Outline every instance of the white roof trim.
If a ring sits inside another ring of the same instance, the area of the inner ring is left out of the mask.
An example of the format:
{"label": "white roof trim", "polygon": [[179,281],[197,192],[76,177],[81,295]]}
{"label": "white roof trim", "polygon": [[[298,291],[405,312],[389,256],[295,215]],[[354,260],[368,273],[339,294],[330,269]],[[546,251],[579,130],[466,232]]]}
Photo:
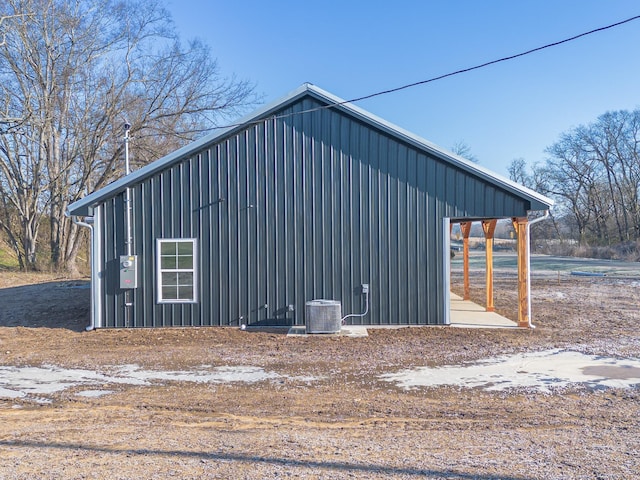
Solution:
{"label": "white roof trim", "polygon": [[318,87],[307,82],[280,99],[266,105],[239,120],[234,125],[211,133],[117,180],[70,205],[67,209],[67,215],[78,215],[109,197],[120,192],[193,153],[201,150],[207,145],[212,144],[236,131],[246,128],[247,124],[267,117],[271,113],[294,101],[299,97],[309,93],[336,108],[355,116],[373,126],[383,130],[412,144],[471,173],[478,175],[491,183],[497,184],[517,195],[526,197],[549,207],[554,204],[553,200],[459,156],[383,119]]}

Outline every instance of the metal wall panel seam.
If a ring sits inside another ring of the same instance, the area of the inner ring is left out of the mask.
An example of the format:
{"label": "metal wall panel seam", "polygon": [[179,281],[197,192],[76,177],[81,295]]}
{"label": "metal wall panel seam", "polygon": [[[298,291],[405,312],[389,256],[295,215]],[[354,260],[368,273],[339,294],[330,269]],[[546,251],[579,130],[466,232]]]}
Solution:
{"label": "metal wall panel seam", "polygon": [[341,289],[339,298],[343,303],[343,309],[349,312],[353,311],[349,289],[352,259],[350,247],[351,245],[351,228],[350,201],[351,197],[350,160],[349,142],[350,138],[350,130],[351,122],[341,122],[340,140],[341,150],[339,168],[340,169],[341,189],[340,215],[341,225],[340,246],[342,254],[342,258],[341,267],[339,271],[341,279]]}
{"label": "metal wall panel seam", "polygon": [[[301,117],[300,115],[294,115],[289,123],[290,133],[288,148],[289,148],[287,165],[289,169],[288,179],[289,191],[287,198],[289,207],[286,211],[290,212],[288,225],[289,241],[291,255],[288,256],[289,278],[288,298],[290,297],[294,298],[296,303],[300,301],[299,293],[300,283],[298,263],[300,254],[300,246],[298,241],[299,219],[298,205],[299,197],[297,189],[298,178],[300,170],[297,160],[298,153],[297,149],[300,139],[300,128],[298,127]],[[302,103],[298,103],[291,108],[293,112],[299,112],[302,107]],[[305,302],[300,303],[302,309]]]}
{"label": "metal wall panel seam", "polygon": [[249,302],[250,294],[250,279],[248,271],[250,255],[249,240],[249,218],[251,214],[251,201],[249,197],[248,184],[248,158],[247,141],[248,131],[245,130],[236,136],[236,165],[238,170],[237,177],[237,184],[239,188],[238,197],[238,257],[239,261],[238,280],[238,293],[239,316],[244,319],[239,324],[248,324],[251,322],[253,313]]}
{"label": "metal wall panel seam", "polygon": [[273,121],[266,120],[264,123],[264,131],[263,164],[264,171],[263,182],[263,197],[265,206],[264,231],[265,270],[264,274],[265,288],[265,294],[269,305],[273,305],[274,310],[278,308],[276,293],[274,287],[275,283],[273,278],[275,259],[273,253],[275,249],[275,244],[272,236],[274,220],[273,209],[274,204],[273,200],[270,196],[273,170],[270,166],[272,160],[273,134]]}
{"label": "metal wall panel seam", "polygon": [[[291,188],[289,179],[290,171],[288,159],[291,152],[290,142],[292,134],[290,125],[287,121],[288,119],[284,121],[283,128],[282,163],[282,171],[283,175],[282,182],[282,206],[283,210],[282,214],[283,224],[282,234],[283,242],[283,247],[281,254],[283,264],[282,273],[284,281],[284,295],[283,302],[288,302],[291,294],[292,280],[290,273],[290,254],[294,248],[290,241],[291,223],[291,218],[289,210],[289,204],[291,196],[290,188]],[[288,113],[292,113],[292,107],[289,107]]]}
{"label": "metal wall panel seam", "polygon": [[396,286],[395,284],[396,314],[398,323],[405,323],[410,321],[407,310],[407,304],[405,300],[408,290],[409,285],[406,284],[406,271],[408,267],[408,263],[400,260],[408,255],[406,248],[406,194],[405,196],[406,187],[407,149],[401,142],[395,142],[396,166],[396,174],[395,178],[396,188],[396,207],[394,208],[396,217],[396,226],[394,229],[394,236],[396,247],[395,261],[396,269]]}
{"label": "metal wall panel seam", "polygon": [[238,152],[238,146],[239,138],[236,134],[229,143],[229,163],[233,172],[231,178],[230,187],[234,189],[234,201],[232,214],[233,236],[233,240],[235,249],[233,258],[234,262],[233,269],[233,288],[234,286],[233,301],[234,311],[232,317],[233,325],[240,325],[244,313],[241,296],[241,274],[242,270],[241,251],[241,209],[244,202],[241,191],[240,174]]}
{"label": "metal wall panel seam", "polygon": [[112,217],[112,213],[109,207],[109,203],[114,201],[110,199],[101,204],[104,214],[102,218],[103,226],[103,236],[101,240],[104,259],[104,267],[105,269],[103,273],[105,278],[104,284],[106,293],[103,305],[103,317],[105,321],[105,326],[110,327],[112,317],[109,303],[113,301],[112,288],[110,284],[112,282],[111,273],[109,270],[109,263],[113,257],[109,249],[114,245],[113,232],[113,228],[115,224]]}
{"label": "metal wall panel seam", "polygon": [[119,263],[119,254],[124,252],[123,246],[125,241],[124,230],[124,226],[125,222],[124,217],[125,206],[124,201],[124,192],[117,196],[114,203],[115,203],[114,215],[118,220],[115,225],[115,237],[116,239],[113,246],[113,260],[112,266],[114,290],[118,292],[115,299],[116,301],[116,318],[120,319],[117,325],[121,327],[125,326],[124,319],[124,309],[125,309],[122,292],[119,289],[119,284],[116,279],[117,266]]}
{"label": "metal wall panel seam", "polygon": [[144,250],[143,243],[145,239],[146,226],[145,223],[145,218],[143,214],[145,204],[144,200],[145,196],[144,191],[146,181],[137,185],[133,189],[133,214],[134,226],[132,234],[133,238],[133,253],[138,256],[138,272],[137,270],[139,288],[134,290],[133,295],[133,305],[132,309],[134,322],[135,326],[144,326],[144,319],[145,307],[143,293],[145,289],[146,280],[146,276],[140,274],[144,271],[144,267],[140,263],[145,260],[142,254]]}
{"label": "metal wall panel seam", "polygon": [[341,290],[341,284],[336,273],[341,267],[341,256],[339,239],[341,235],[340,226],[341,224],[339,210],[340,180],[336,166],[340,160],[340,128],[338,115],[334,112],[331,124],[331,161],[329,166],[330,170],[329,172],[331,180],[330,185],[330,203],[329,218],[325,228],[329,227],[331,234],[331,254],[332,261],[329,272],[325,272],[325,275],[330,275],[331,279],[332,289],[330,293],[332,299],[337,299],[336,296]]}
{"label": "metal wall panel seam", "polygon": [[370,139],[369,146],[370,177],[369,181],[370,199],[369,204],[370,212],[370,217],[375,220],[371,225],[371,270],[370,281],[372,285],[372,293],[370,296],[370,300],[372,312],[372,321],[375,321],[373,316],[375,311],[380,319],[381,315],[381,300],[382,292],[380,268],[381,261],[380,248],[380,215],[379,211],[380,201],[380,168],[379,145],[379,137],[376,132],[369,130]]}
{"label": "metal wall panel seam", "polygon": [[436,231],[432,223],[432,219],[437,217],[440,199],[443,194],[444,182],[437,182],[439,166],[437,161],[429,157],[429,161],[427,165],[427,233],[426,238],[427,242],[427,246],[426,250],[427,254],[426,263],[426,294],[428,299],[426,321],[430,323],[433,310],[437,312],[437,305],[433,297],[432,293],[436,287],[432,278],[433,276],[435,261],[436,263],[434,238]]}
{"label": "metal wall panel seam", "polygon": [[251,153],[250,157],[251,161],[247,169],[248,175],[248,189],[251,203],[253,206],[249,223],[249,237],[254,240],[250,242],[250,254],[248,262],[250,274],[251,288],[250,302],[257,310],[257,314],[256,321],[259,322],[265,312],[262,307],[267,303],[265,298],[261,298],[260,291],[260,264],[259,251],[260,239],[258,234],[259,230],[260,200],[258,196],[258,186],[257,182],[258,172],[258,157],[257,153],[258,145],[258,125],[254,125],[250,127],[247,147]]}
{"label": "metal wall panel seam", "polygon": [[255,245],[255,238],[253,225],[255,217],[256,207],[256,202],[254,192],[252,186],[252,172],[256,171],[251,165],[255,165],[255,157],[251,143],[251,139],[256,137],[252,136],[253,127],[249,127],[246,131],[244,136],[245,150],[244,157],[246,158],[244,170],[247,209],[245,218],[246,230],[246,236],[244,240],[246,244],[245,288],[246,292],[244,298],[246,311],[248,316],[247,320],[247,324],[253,323],[255,312],[255,321],[259,320],[260,314],[255,297],[257,290],[254,284],[256,277],[255,272],[252,271],[254,266],[253,261],[255,257],[253,254],[253,249]]}
{"label": "metal wall panel seam", "polygon": [[199,229],[198,236],[199,256],[198,272],[199,278],[199,289],[198,296],[200,304],[200,310],[199,324],[205,326],[211,324],[211,295],[206,295],[207,290],[210,290],[211,254],[211,222],[210,217],[212,208],[210,198],[210,176],[208,154],[209,150],[207,149],[198,154],[198,181],[200,185],[199,195],[196,207],[199,219],[198,221]]}
{"label": "metal wall panel seam", "polygon": [[[299,114],[291,116],[290,127],[291,133],[289,147],[288,164],[290,167],[290,193],[287,197],[290,203],[289,211],[292,212],[288,227],[290,238],[292,255],[289,256],[290,274],[290,293],[297,302],[300,298],[300,285],[301,281],[299,273],[299,264],[301,260],[301,251],[299,239],[299,205],[300,197],[298,189],[298,185],[300,173],[300,167],[298,163],[300,153],[299,148],[301,132],[302,129],[300,125],[302,118],[305,114]],[[306,100],[291,107],[293,112],[298,113],[306,101]]]}
{"label": "metal wall panel seam", "polygon": [[304,151],[303,160],[304,167],[303,172],[303,197],[304,235],[305,242],[304,245],[304,276],[305,278],[304,301],[313,300],[316,296],[314,282],[315,277],[314,260],[314,240],[313,229],[314,221],[313,182],[315,150],[314,138],[319,135],[315,127],[318,114],[306,115],[303,129],[304,133],[304,140],[303,147]]}
{"label": "metal wall panel seam", "polygon": [[197,239],[197,248],[195,253],[197,260],[195,265],[196,273],[194,280],[195,284],[193,293],[197,301],[195,304],[191,305],[191,312],[192,324],[195,326],[202,326],[203,322],[202,315],[202,303],[201,284],[202,280],[201,275],[202,268],[201,255],[202,246],[201,213],[200,207],[201,203],[201,197],[202,181],[201,160],[202,152],[193,155],[190,161],[191,183],[193,187],[191,190],[189,210],[192,225],[191,230],[191,237]]}
{"label": "metal wall panel seam", "polygon": [[219,321],[224,325],[230,325],[233,314],[233,294],[232,273],[233,269],[232,264],[233,260],[231,251],[233,240],[232,235],[233,229],[232,225],[233,221],[233,192],[231,189],[231,172],[229,154],[229,140],[225,140],[218,150],[219,159],[218,160],[222,171],[220,176],[222,180],[221,185],[224,190],[223,195],[225,199],[224,209],[222,211],[222,225],[224,233],[221,237],[222,246],[220,253],[225,252],[224,260],[222,263],[223,269],[220,281],[225,287],[223,299],[224,304],[223,313]]}
{"label": "metal wall panel seam", "polygon": [[[299,287],[301,304],[312,296],[309,283],[309,275],[312,274],[312,264],[309,260],[309,255],[308,246],[309,242],[308,231],[308,210],[313,207],[308,202],[308,178],[310,159],[312,155],[308,139],[313,130],[312,122],[314,117],[314,113],[307,113],[302,115],[299,142],[299,156],[296,161],[299,165],[298,184],[298,209],[299,207],[298,218],[300,223],[298,226],[298,232],[300,236],[300,260],[298,272],[301,282]],[[311,102],[304,102],[302,106],[305,110],[314,106]]]}
{"label": "metal wall panel seam", "polygon": [[232,291],[233,287],[231,283],[232,260],[231,256],[232,242],[231,234],[232,230],[232,213],[233,193],[230,189],[230,171],[228,153],[228,139],[217,147],[217,156],[219,192],[220,197],[225,199],[221,205],[219,221],[219,235],[220,249],[218,254],[220,264],[219,281],[221,305],[221,313],[219,321],[221,325],[230,325],[232,313]]}
{"label": "metal wall panel seam", "polygon": [[318,232],[322,239],[320,253],[320,270],[319,274],[321,280],[322,298],[328,298],[330,292],[333,292],[333,278],[332,274],[334,249],[333,251],[333,229],[327,227],[332,214],[332,185],[333,179],[331,173],[333,158],[332,123],[334,112],[330,110],[326,110],[323,126],[324,137],[326,141],[323,150],[323,155],[320,161],[319,169],[321,173],[320,177],[321,181],[319,185],[320,198],[319,225]]}
{"label": "metal wall panel seam", "polygon": [[256,143],[255,147],[256,163],[255,187],[256,195],[256,240],[257,244],[256,257],[259,262],[259,267],[257,273],[257,291],[256,295],[262,299],[267,304],[269,309],[265,312],[266,318],[270,317],[269,312],[272,308],[272,304],[269,297],[268,282],[268,262],[267,258],[268,254],[267,245],[268,237],[267,232],[268,226],[266,222],[268,214],[268,203],[265,197],[266,180],[266,168],[265,164],[266,152],[266,140],[267,134],[266,123],[264,121],[256,126]]}
{"label": "metal wall panel seam", "polygon": [[394,283],[393,272],[394,257],[396,252],[393,247],[394,243],[393,236],[393,226],[395,218],[394,205],[393,206],[394,193],[397,195],[394,185],[394,179],[392,175],[392,171],[397,161],[397,157],[392,154],[392,142],[389,138],[385,136],[385,146],[384,153],[386,157],[386,174],[384,178],[386,186],[384,207],[386,218],[386,231],[385,229],[386,242],[385,249],[382,253],[387,256],[386,269],[386,281],[387,317],[392,324],[397,323],[397,317],[395,313]]}
{"label": "metal wall panel seam", "polygon": [[[370,266],[371,260],[369,240],[370,236],[369,231],[370,227],[369,206],[370,193],[368,189],[369,168],[368,149],[368,140],[367,129],[361,126],[359,130],[360,160],[358,164],[359,172],[359,186],[360,196],[358,199],[358,207],[360,214],[360,226],[359,237],[361,244],[361,260],[359,264],[359,277],[362,283],[366,283],[370,285],[370,292],[368,296],[370,299],[371,295]],[[362,318],[360,323],[365,324],[371,320],[371,308],[367,318]]]}
{"label": "metal wall panel seam", "polygon": [[285,284],[282,275],[283,268],[282,263],[283,259],[281,254],[282,246],[283,215],[281,211],[282,207],[282,199],[278,192],[282,189],[283,182],[281,178],[282,174],[282,166],[280,160],[281,153],[284,148],[280,144],[281,135],[280,134],[283,128],[282,120],[276,120],[274,124],[272,143],[273,145],[273,154],[271,161],[273,168],[273,179],[269,195],[273,203],[274,220],[273,227],[273,244],[274,258],[272,274],[274,280],[275,288],[274,292],[276,304],[283,304],[285,299],[282,293]]}
{"label": "metal wall panel seam", "polygon": [[259,247],[258,226],[260,208],[258,195],[257,176],[258,163],[257,152],[257,141],[258,137],[257,132],[258,126],[254,124],[249,131],[248,147],[250,152],[251,161],[247,169],[248,175],[248,188],[251,203],[253,206],[249,220],[249,231],[250,245],[250,254],[248,262],[251,285],[251,291],[250,302],[257,311],[256,321],[260,322],[266,311],[262,308],[266,303],[266,299],[260,297],[260,268]]}
{"label": "metal wall panel seam", "polygon": [[390,304],[390,266],[391,258],[389,232],[389,210],[388,206],[389,188],[389,181],[388,177],[389,167],[389,161],[387,139],[378,134],[380,145],[380,171],[379,179],[380,183],[379,200],[380,230],[378,234],[380,237],[379,249],[380,261],[381,297],[381,315],[388,320],[386,322],[392,323]]}
{"label": "metal wall panel seam", "polygon": [[277,282],[277,255],[274,254],[277,245],[275,236],[277,223],[276,218],[276,200],[272,193],[275,189],[275,143],[276,119],[267,122],[267,129],[265,137],[265,170],[266,174],[265,197],[268,201],[267,210],[267,216],[270,222],[269,227],[266,233],[267,261],[267,283],[269,303],[273,303],[276,307],[280,305],[278,301]]}
{"label": "metal wall panel seam", "polygon": [[[359,300],[361,295],[355,296],[354,291],[356,284],[360,284],[362,257],[362,252],[360,236],[360,176],[361,154],[361,146],[359,142],[359,124],[353,122],[351,125],[349,142],[352,146],[349,162],[350,209],[350,233],[351,239],[350,251],[351,263],[349,283],[349,296],[351,299],[351,309],[348,313],[359,313],[362,311]],[[351,323],[361,323],[362,317],[354,317]]]}
{"label": "metal wall panel seam", "polygon": [[142,294],[144,306],[144,311],[142,321],[142,325],[149,327],[153,325],[155,292],[155,282],[154,263],[146,260],[149,256],[149,252],[153,257],[153,245],[154,241],[153,222],[155,212],[155,208],[153,184],[152,177],[144,183],[144,192],[142,198],[142,203],[140,208],[141,214],[144,218],[144,231],[142,235],[141,243],[143,251],[147,253],[144,257],[145,264],[141,266],[145,280],[145,285]]}

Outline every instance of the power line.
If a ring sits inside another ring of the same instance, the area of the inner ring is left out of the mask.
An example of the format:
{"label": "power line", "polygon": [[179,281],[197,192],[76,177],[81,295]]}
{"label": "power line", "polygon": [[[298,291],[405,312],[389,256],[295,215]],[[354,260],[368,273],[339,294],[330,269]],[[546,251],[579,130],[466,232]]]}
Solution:
{"label": "power line", "polygon": [[[640,14],[615,23],[588,31],[568,38],[538,47],[516,54],[504,57],[477,65],[409,84],[346,100],[328,105],[271,117],[269,119],[278,119],[335,107],[349,103],[353,103],[379,96],[392,93],[417,86],[429,83],[496,64],[508,61],[528,55],[543,50],[570,42],[581,38],[590,35],[614,28],[633,21],[640,19]],[[213,128],[216,129],[231,128],[261,122],[252,122],[233,124]]]}
{"label": "power line", "polygon": [[382,91],[350,100],[343,103],[355,102],[390,93],[396,92],[405,89],[439,80],[456,75],[469,72],[475,70],[499,63],[515,59],[521,57],[546,49],[570,42],[583,37],[619,26],[635,20],[640,19],[640,15],[638,15],[610,25],[579,34],[569,38],[555,42],[520,53],[495,60],[435,77],[425,80]]}

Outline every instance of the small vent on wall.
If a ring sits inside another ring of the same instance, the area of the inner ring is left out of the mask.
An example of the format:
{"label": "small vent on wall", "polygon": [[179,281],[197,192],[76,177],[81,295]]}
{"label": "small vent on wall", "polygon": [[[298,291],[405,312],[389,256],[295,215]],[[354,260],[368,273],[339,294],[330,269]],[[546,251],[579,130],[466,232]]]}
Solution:
{"label": "small vent on wall", "polygon": [[306,302],[305,307],[305,313],[306,333],[336,333],[340,331],[342,323],[341,301],[318,299]]}

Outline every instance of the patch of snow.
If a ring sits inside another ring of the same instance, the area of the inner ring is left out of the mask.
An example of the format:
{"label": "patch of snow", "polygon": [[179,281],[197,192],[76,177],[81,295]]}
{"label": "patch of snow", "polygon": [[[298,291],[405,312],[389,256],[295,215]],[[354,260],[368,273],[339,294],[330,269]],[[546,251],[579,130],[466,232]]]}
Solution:
{"label": "patch of snow", "polygon": [[472,388],[481,388],[487,391],[502,391],[511,389],[524,388],[546,393],[550,393],[557,389],[581,385],[594,389],[599,388],[629,388],[640,384],[640,359],[620,359],[594,356],[577,352],[555,349],[545,351],[492,358],[464,365],[435,367],[437,368],[420,367],[382,375],[378,377],[385,381],[392,382],[405,389],[414,389],[420,387],[457,386]]}
{"label": "patch of snow", "polygon": [[8,398],[12,399],[24,397],[26,395],[24,392],[17,390],[5,388],[0,387],[0,398]]}
{"label": "patch of snow", "polygon": [[[39,395],[50,395],[77,386],[105,386],[111,384],[119,384],[141,386],[171,382],[188,382],[217,384],[235,382],[252,383],[283,378],[307,382],[315,380],[311,377],[288,377],[253,366],[236,366],[202,367],[188,371],[166,371],[146,370],[137,365],[123,365],[107,368],[111,373],[104,373],[83,369],[67,369],[55,366],[31,367],[0,366],[0,398],[22,398],[37,399]],[[105,390],[87,390],[77,394],[83,396],[97,396],[113,392]]]}
{"label": "patch of snow", "polygon": [[109,390],[86,390],[84,391],[78,392],[77,395],[80,396],[86,397],[95,398],[113,393],[113,391]]}

